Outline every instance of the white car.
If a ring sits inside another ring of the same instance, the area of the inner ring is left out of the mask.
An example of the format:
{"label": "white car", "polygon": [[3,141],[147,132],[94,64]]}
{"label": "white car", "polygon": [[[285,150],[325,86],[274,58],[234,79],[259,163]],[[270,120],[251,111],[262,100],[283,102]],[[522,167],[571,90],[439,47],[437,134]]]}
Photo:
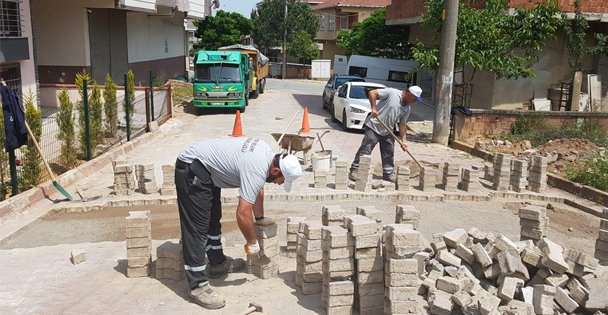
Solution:
{"label": "white car", "polygon": [[368,82],[347,82],[338,88],[333,99],[333,110],[331,113],[332,121],[337,122],[341,122],[344,130],[353,129],[362,129],[365,120],[371,111],[371,106],[367,95],[367,91],[377,89],[386,88],[386,85]]}

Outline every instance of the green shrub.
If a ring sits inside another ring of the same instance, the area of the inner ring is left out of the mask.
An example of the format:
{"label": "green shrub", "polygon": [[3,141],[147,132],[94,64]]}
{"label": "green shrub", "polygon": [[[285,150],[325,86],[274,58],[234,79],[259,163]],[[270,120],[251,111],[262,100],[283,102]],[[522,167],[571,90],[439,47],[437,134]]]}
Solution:
{"label": "green shrub", "polygon": [[585,164],[584,167],[568,169],[566,173],[569,179],[575,182],[594,187],[603,191],[608,192],[608,157],[597,157],[588,160]]}
{"label": "green shrub", "polygon": [[103,140],[102,127],[103,129],[103,105],[101,97],[101,90],[99,86],[93,80],[93,87],[91,91],[90,102],[89,101],[90,111],[90,135],[91,147],[93,151],[99,143],[100,145]]}
{"label": "green shrub", "polygon": [[539,146],[546,143],[550,140],[571,138],[584,139],[588,140],[599,146],[608,146],[608,132],[601,124],[585,122],[580,125],[574,124],[569,124],[559,127],[549,124],[545,117],[536,115],[527,115],[523,114],[511,125],[511,137],[506,137],[515,140],[521,140],[525,139],[530,141],[533,146]]}
{"label": "green shrub", "polygon": [[[40,183],[41,167],[41,159],[40,154],[37,150],[35,145],[31,138],[28,138],[28,143],[26,147],[21,149],[22,155],[22,161],[21,178],[19,184],[20,191],[25,191],[39,184]],[[25,118],[36,139],[39,144],[42,131],[42,119],[40,110],[34,104],[34,97],[32,92],[29,92],[26,96],[24,101],[25,113]]]}
{"label": "green shrub", "polygon": [[77,157],[74,153],[76,150],[76,144],[73,111],[73,104],[70,99],[68,91],[66,89],[62,89],[59,94],[59,110],[56,116],[56,120],[59,130],[56,136],[58,140],[62,140],[61,151],[59,161],[61,165],[69,169],[77,165]]}
{"label": "green shrub", "polygon": [[105,88],[103,93],[103,97],[105,102],[104,106],[105,118],[105,130],[107,134],[111,137],[115,136],[117,131],[118,126],[117,105],[117,98],[116,94],[117,86],[112,80],[111,76],[108,74],[106,74],[105,83]]}

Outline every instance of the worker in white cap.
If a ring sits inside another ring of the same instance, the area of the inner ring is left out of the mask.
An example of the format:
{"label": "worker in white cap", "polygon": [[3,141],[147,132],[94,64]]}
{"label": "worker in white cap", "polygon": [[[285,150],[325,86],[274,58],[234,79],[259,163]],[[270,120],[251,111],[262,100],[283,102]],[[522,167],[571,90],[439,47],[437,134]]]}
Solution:
{"label": "worker in white cap", "polygon": [[264,184],[269,183],[282,184],[287,192],[291,190],[293,181],[302,176],[302,169],[297,158],[290,154],[273,154],[269,146],[261,139],[238,137],[237,138],[217,139],[194,142],[184,149],[177,157],[175,172],[175,179],[181,231],[181,243],[183,248],[184,264],[192,301],[208,309],[218,309],[225,305],[225,298],[213,291],[209,284],[208,278],[218,278],[230,273],[244,270],[245,264],[244,259],[234,259],[224,255],[221,240],[221,188],[239,188],[239,200],[236,212],[237,223],[246,241],[244,247],[246,254],[254,254],[260,251],[253,224],[264,225],[275,224],[272,219],[264,215]]}
{"label": "worker in white cap", "polygon": [[389,134],[392,130],[388,130],[377,120],[382,120],[385,124],[391,128],[398,125],[399,132],[399,136],[403,144],[401,150],[407,150],[406,134],[407,129],[406,124],[410,114],[410,105],[416,102],[422,102],[421,94],[423,90],[418,86],[412,86],[403,90],[391,88],[377,89],[368,92],[368,96],[371,106],[371,112],[364,124],[364,136],[361,145],[356,154],[354,160],[351,165],[349,176],[350,180],[356,181],[358,177],[357,173],[360,157],[364,155],[370,155],[377,143],[379,143],[383,170],[383,180],[387,180],[392,182],[396,182],[396,176],[394,172],[394,140]]}

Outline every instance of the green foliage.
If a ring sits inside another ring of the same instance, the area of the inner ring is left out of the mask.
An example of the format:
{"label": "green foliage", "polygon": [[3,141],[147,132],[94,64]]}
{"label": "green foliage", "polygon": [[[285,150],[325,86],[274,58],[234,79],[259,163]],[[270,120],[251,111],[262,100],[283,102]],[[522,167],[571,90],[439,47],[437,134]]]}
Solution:
{"label": "green foliage", "polygon": [[[8,160],[8,153],[3,149],[5,148],[0,148],[0,201],[5,200],[8,193],[8,189],[10,185],[6,180],[10,178]],[[0,110],[0,144],[3,145],[6,143],[6,138],[4,126],[4,117],[3,112],[4,111]],[[2,101],[0,97],[0,105],[2,105]]]}
{"label": "green foliage", "polygon": [[376,56],[397,59],[410,59],[409,29],[407,27],[399,26],[389,26],[385,24],[385,9],[381,9],[374,12],[367,18],[361,22],[354,24],[351,31],[346,30],[340,31],[337,37],[337,45],[345,50],[348,55],[354,54],[372,56]]}
{"label": "green foliage", "polygon": [[79,92],[80,96],[80,100],[78,102],[78,138],[81,152],[84,155],[86,151],[87,145],[86,133],[85,114],[84,82],[87,81],[87,94],[88,96],[87,103],[90,99],[90,85],[91,78],[89,72],[88,74],[84,68],[81,72],[76,74],[75,84],[77,85]]}
{"label": "green foliage", "polygon": [[566,170],[567,178],[575,182],[594,187],[603,191],[608,192],[608,157],[598,157],[587,160],[583,167],[577,168],[571,168]]}
{"label": "green foliage", "polygon": [[90,109],[90,143],[92,150],[99,144],[103,142],[103,135],[102,131],[103,125],[103,104],[101,98],[101,90],[99,86],[93,81],[93,87],[91,91],[90,102],[89,101]]}
{"label": "green foliage", "polygon": [[73,112],[73,105],[70,99],[68,91],[66,89],[62,89],[59,94],[59,109],[56,115],[56,120],[59,130],[56,136],[58,140],[62,140],[61,153],[59,160],[60,164],[69,169],[77,165],[76,150],[76,143]]}
{"label": "green foliage", "polygon": [[[129,112],[129,116],[128,118],[130,122],[131,120],[133,115],[134,109],[135,96],[134,89],[134,74],[133,72],[130,68],[127,73],[127,83],[128,91],[129,109],[128,107]],[[126,103],[127,102],[123,101],[123,109],[126,113],[127,108],[126,107]]]}
{"label": "green foliage", "polygon": [[253,27],[253,22],[237,12],[228,12],[220,10],[215,16],[208,16],[203,20],[196,20],[194,25],[198,26],[194,36],[202,40],[194,45],[194,50],[216,50],[220,47],[241,43],[241,36],[251,35]]}
{"label": "green foliage", "polygon": [[558,126],[550,124],[545,117],[538,115],[528,115],[522,114],[513,124],[511,128],[511,139],[516,140],[521,140],[525,139],[530,141],[533,146],[539,146],[546,143],[550,140],[559,139],[584,139],[590,141],[599,146],[605,147],[608,146],[608,131],[602,125],[595,123],[585,122],[579,125],[575,124],[567,124],[563,126]]}
{"label": "green foliage", "polygon": [[535,130],[548,128],[547,122],[545,116],[535,115],[527,115],[522,113],[515,122],[511,125],[511,133],[514,135],[523,135],[531,133]]}
{"label": "green foliage", "polygon": [[592,52],[592,48],[587,43],[586,38],[589,27],[589,23],[582,14],[580,10],[580,0],[575,0],[575,16],[573,20],[568,21],[564,14],[564,26],[566,37],[566,41],[569,53],[569,66],[575,71],[581,71],[586,57]]}
{"label": "green foliage", "polygon": [[118,128],[118,117],[117,98],[116,94],[117,86],[112,80],[111,76],[108,74],[106,74],[105,81],[105,88],[103,92],[103,96],[105,103],[104,109],[105,113],[105,132],[111,137],[115,136]]}
{"label": "green foliage", "polygon": [[[532,66],[538,59],[538,54],[544,47],[547,41],[553,39],[560,24],[559,7],[556,0],[547,0],[539,4],[533,9],[517,8],[512,15],[504,13],[507,7],[507,0],[487,0],[485,9],[477,9],[469,7],[466,0],[461,0],[459,6],[455,64],[457,69],[467,65],[476,70],[492,72],[498,78],[516,79],[522,77],[532,77],[534,74]],[[443,0],[427,0],[426,5],[426,12],[423,17],[424,25],[440,34],[442,26]],[[414,58],[424,67],[436,70],[439,65],[439,50],[435,47],[425,47],[420,41],[412,49]]]}
{"label": "green foliage", "polygon": [[[318,17],[313,14],[308,3],[295,0],[263,0],[258,7],[255,13],[252,13],[253,27],[253,32],[252,37],[261,50],[267,52],[270,48],[282,45],[284,32],[287,29],[287,43],[291,42],[300,31],[304,31],[314,38],[319,26],[319,22]],[[287,19],[285,19],[285,3],[287,3],[288,11]]]}
{"label": "green foliage", "polygon": [[293,56],[295,56],[303,60],[309,60],[313,59],[318,58],[320,54],[319,50],[319,46],[315,43],[310,35],[304,31],[299,31],[294,37],[293,41],[287,45],[287,53]]}
{"label": "green foliage", "polygon": [[596,46],[592,47],[591,51],[590,52],[591,54],[602,55],[608,57],[608,35],[599,34],[595,34],[596,44]]}
{"label": "green foliage", "polygon": [[[40,154],[37,150],[33,140],[28,137],[28,143],[25,148],[21,148],[22,156],[22,162],[21,177],[19,183],[19,187],[20,191],[25,191],[39,184],[40,183],[41,167],[41,162],[42,162]],[[35,137],[36,141],[40,143],[42,131],[42,119],[41,112],[34,103],[34,94],[30,91],[26,96],[24,101],[25,113],[25,119]]]}

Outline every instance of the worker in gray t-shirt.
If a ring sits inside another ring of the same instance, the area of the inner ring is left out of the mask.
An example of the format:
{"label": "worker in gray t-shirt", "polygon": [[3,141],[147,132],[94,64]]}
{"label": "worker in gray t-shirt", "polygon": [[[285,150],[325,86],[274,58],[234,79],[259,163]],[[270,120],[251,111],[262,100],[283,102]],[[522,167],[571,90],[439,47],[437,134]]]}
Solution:
{"label": "worker in gray t-shirt", "polygon": [[383,179],[390,181],[395,182],[396,178],[394,171],[394,141],[388,132],[394,132],[386,129],[377,119],[381,119],[385,124],[391,128],[398,124],[400,137],[403,144],[402,149],[407,151],[406,134],[406,123],[409,117],[410,111],[410,104],[423,101],[421,100],[422,89],[417,86],[412,86],[403,91],[392,88],[376,89],[368,92],[368,97],[371,107],[371,112],[364,124],[364,136],[361,145],[356,154],[350,169],[349,178],[355,182],[358,178],[357,173],[360,157],[364,155],[370,155],[376,144],[380,143],[380,148],[383,170]]}
{"label": "worker in gray t-shirt", "polygon": [[253,224],[264,225],[274,224],[273,220],[264,216],[264,183],[283,184],[287,192],[291,191],[292,182],[303,174],[298,158],[290,154],[273,154],[269,146],[261,139],[239,137],[237,138],[217,139],[194,142],[185,148],[177,157],[175,173],[175,180],[182,236],[181,241],[184,259],[184,265],[190,290],[190,298],[196,303],[208,309],[216,309],[225,306],[225,299],[213,291],[209,285],[208,278],[218,278],[232,272],[243,270],[245,266],[244,259],[233,259],[224,255],[221,240],[221,225],[220,220],[222,215],[220,199],[221,188],[239,188],[239,200],[236,213],[238,226],[246,240],[245,249],[246,254],[255,254],[260,250]]}

